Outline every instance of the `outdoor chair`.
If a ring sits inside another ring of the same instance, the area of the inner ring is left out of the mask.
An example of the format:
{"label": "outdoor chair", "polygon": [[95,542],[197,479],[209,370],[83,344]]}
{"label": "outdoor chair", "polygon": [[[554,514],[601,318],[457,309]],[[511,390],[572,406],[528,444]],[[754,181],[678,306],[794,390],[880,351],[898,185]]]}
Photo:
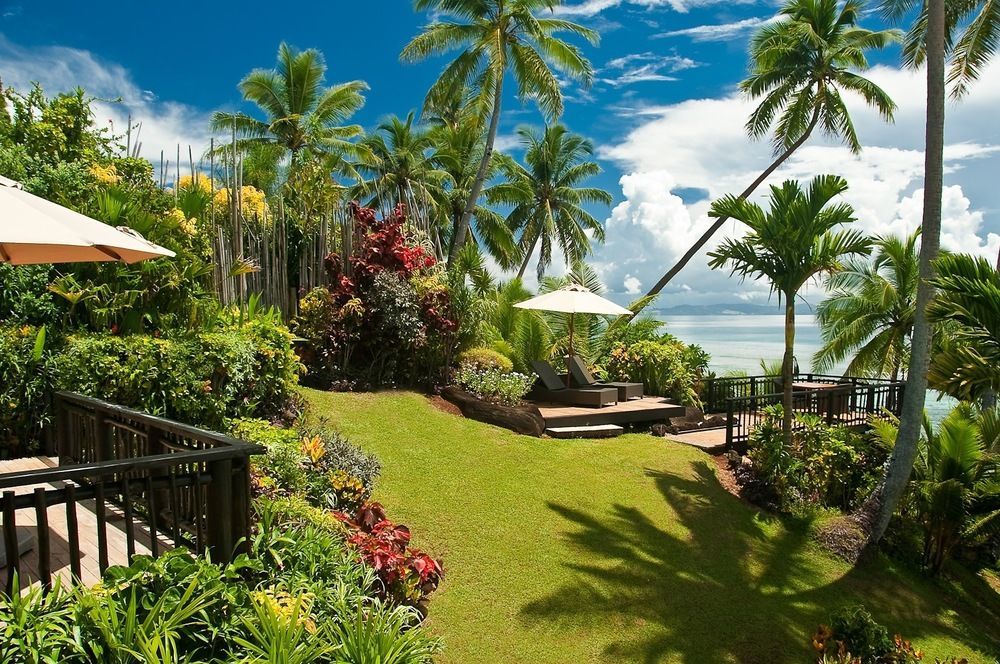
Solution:
{"label": "outdoor chair", "polygon": [[611,387],[618,390],[618,400],[623,402],[633,399],[642,399],[644,392],[644,387],[643,383],[625,382],[614,382],[600,381],[594,378],[584,361],[578,355],[571,355],[566,358],[572,382],[576,387]]}
{"label": "outdoor chair", "polygon": [[545,401],[577,405],[602,407],[606,405],[615,405],[618,401],[618,389],[609,387],[568,387],[547,361],[532,361],[532,367],[538,377],[537,381],[529,397],[538,401]]}

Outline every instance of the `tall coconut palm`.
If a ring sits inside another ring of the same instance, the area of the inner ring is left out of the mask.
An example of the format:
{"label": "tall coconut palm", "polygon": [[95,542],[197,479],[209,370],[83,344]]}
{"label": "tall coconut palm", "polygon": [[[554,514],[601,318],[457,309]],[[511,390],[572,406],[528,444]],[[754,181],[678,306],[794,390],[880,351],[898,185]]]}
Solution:
{"label": "tall coconut palm", "polygon": [[928,312],[931,322],[946,322],[949,332],[930,363],[929,381],[933,387],[962,400],[994,399],[1000,391],[1000,275],[986,259],[960,254],[951,254],[940,257],[935,264],[937,275],[932,282],[939,291]]}
{"label": "tall coconut palm", "polygon": [[601,188],[579,186],[587,179],[601,173],[598,164],[587,159],[593,155],[593,145],[587,138],[570,133],[564,125],[547,126],[541,134],[530,128],[520,128],[517,132],[525,149],[525,167],[508,158],[502,168],[506,180],[489,188],[485,199],[492,204],[512,207],[507,219],[508,225],[519,236],[519,248],[523,255],[518,277],[522,279],[536,247],[541,247],[536,270],[540,280],[551,261],[553,244],[558,244],[566,257],[567,265],[572,265],[583,260],[591,251],[591,239],[604,243],[603,225],[583,207],[589,204],[611,205],[612,195]]}
{"label": "tall coconut palm", "polygon": [[322,54],[314,49],[298,51],[284,42],[279,46],[277,69],[257,69],[249,73],[238,86],[246,100],[254,103],[264,113],[264,120],[242,113],[215,112],[212,119],[213,130],[235,134],[237,150],[259,142],[278,145],[290,156],[292,168],[296,165],[303,151],[353,153],[356,147],[350,141],[363,133],[360,126],[343,124],[363,106],[366,84],[361,81],[353,81],[323,88],[326,65]]}
{"label": "tall coconut palm", "polygon": [[[863,508],[860,520],[869,530],[868,549],[873,549],[881,539],[904,492],[916,458],[919,435],[919,419],[924,408],[933,334],[926,311],[934,296],[932,284],[933,265],[939,253],[942,210],[945,107],[948,81],[953,84],[953,95],[961,97],[978,77],[981,68],[995,53],[1000,37],[1000,5],[994,0],[965,0],[947,3],[943,0],[882,0],[881,7],[886,18],[897,21],[916,13],[916,17],[904,41],[903,64],[915,68],[926,64],[926,102],[925,153],[920,270],[910,364],[901,415],[899,434],[883,481]],[[950,55],[951,68],[946,82],[946,63]]]}
{"label": "tall coconut palm", "polygon": [[[856,154],[862,150],[841,92],[857,94],[886,121],[891,123],[896,106],[885,91],[857,72],[868,69],[867,51],[882,49],[900,39],[900,32],[893,30],[872,31],[858,26],[863,3],[850,0],[839,6],[838,0],[789,0],[780,11],[781,20],[760,27],[750,43],[750,76],[740,84],[741,91],[752,100],[762,99],[748,120],[745,128],[752,138],[761,139],[773,128],[774,161],[741,193],[740,198],[746,198],[819,129],[826,136],[840,139]],[[709,228],[650,290],[647,295],[657,295],[708,242],[728,219],[724,216],[716,219]]]}
{"label": "tall coconut palm", "polygon": [[489,171],[495,139],[498,131],[506,77],[509,71],[514,77],[519,97],[533,100],[548,118],[559,117],[563,108],[561,88],[553,68],[586,85],[593,80],[593,68],[578,48],[554,36],[558,32],[567,32],[597,43],[599,37],[595,31],[563,19],[537,16],[543,10],[552,10],[562,0],[415,0],[417,11],[433,10],[455,19],[431,23],[403,49],[401,59],[411,62],[459,49],[460,53],[444,70],[427,95],[429,103],[467,85],[477,91],[478,108],[490,117],[485,138],[485,148],[463,212],[453,233],[449,262],[453,260],[465,242],[473,215]]}
{"label": "tall coconut palm", "polygon": [[845,261],[844,269],[830,276],[826,283],[831,295],[817,306],[816,313],[824,344],[812,359],[815,371],[823,372],[851,358],[844,375],[865,376],[888,376],[895,381],[906,368],[909,352],[909,339],[912,332],[918,278],[917,231],[905,239],[892,236],[875,239],[875,256],[872,261],[856,260]]}
{"label": "tall coconut palm", "polygon": [[856,230],[835,230],[838,226],[855,221],[853,208],[845,203],[832,203],[833,199],[847,190],[847,182],[838,176],[824,175],[813,179],[805,190],[793,179],[771,188],[770,207],[767,211],[739,196],[730,195],[714,202],[709,215],[736,219],[749,226],[749,233],[741,239],[727,239],[709,255],[711,268],[716,269],[729,266],[732,274],[754,279],[765,278],[785,304],[785,346],[782,367],[783,403],[783,431],[786,443],[791,444],[792,418],[792,390],[795,326],[795,299],[801,287],[809,280],[821,274],[830,274],[841,270],[843,258],[869,254],[872,242]]}

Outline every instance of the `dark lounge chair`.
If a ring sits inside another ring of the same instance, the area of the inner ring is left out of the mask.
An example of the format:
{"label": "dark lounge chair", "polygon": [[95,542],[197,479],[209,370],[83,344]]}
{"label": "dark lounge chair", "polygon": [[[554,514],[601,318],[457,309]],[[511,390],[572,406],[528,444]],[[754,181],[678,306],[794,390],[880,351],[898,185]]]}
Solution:
{"label": "dark lounge chair", "polygon": [[618,403],[618,390],[614,388],[590,387],[577,388],[573,387],[568,387],[547,361],[532,361],[532,367],[539,378],[529,397],[539,401],[546,401],[578,405],[602,407],[606,405],[612,405]]}
{"label": "dark lounge chair", "polygon": [[623,382],[610,382],[600,381],[594,378],[581,358],[575,355],[569,355],[567,361],[572,383],[577,387],[589,388],[598,387],[609,387],[617,389],[619,401],[642,398],[644,387],[643,383]]}

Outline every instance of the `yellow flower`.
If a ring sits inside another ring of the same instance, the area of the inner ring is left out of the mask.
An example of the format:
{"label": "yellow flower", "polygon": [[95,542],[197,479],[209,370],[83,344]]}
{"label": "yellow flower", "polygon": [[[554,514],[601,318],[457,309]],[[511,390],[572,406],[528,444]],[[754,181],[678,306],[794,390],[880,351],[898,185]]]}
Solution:
{"label": "yellow flower", "polygon": [[[239,191],[240,203],[240,212],[245,219],[263,221],[270,219],[270,212],[264,192],[251,186],[242,186]],[[213,194],[213,204],[217,214],[229,214],[231,193],[228,188],[221,188]]]}
{"label": "yellow flower", "polygon": [[90,173],[101,183],[107,185],[113,185],[118,183],[119,177],[113,164],[107,166],[103,166],[95,163],[90,166]]}
{"label": "yellow flower", "polygon": [[314,465],[318,463],[324,457],[326,452],[324,443],[320,436],[316,436],[304,438],[301,442],[302,452],[311,460]]}
{"label": "yellow flower", "polygon": [[195,173],[194,176],[188,175],[181,176],[178,182],[178,189],[184,189],[197,188],[209,193],[211,193],[212,188],[212,184],[211,178],[203,174]]}

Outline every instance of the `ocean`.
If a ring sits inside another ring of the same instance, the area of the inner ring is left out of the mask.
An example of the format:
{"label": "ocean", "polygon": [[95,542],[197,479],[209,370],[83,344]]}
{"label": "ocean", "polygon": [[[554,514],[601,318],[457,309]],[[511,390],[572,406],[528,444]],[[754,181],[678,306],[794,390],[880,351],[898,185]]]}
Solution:
{"label": "ocean", "polygon": [[[784,349],[784,316],[780,315],[731,315],[661,316],[667,331],[685,342],[699,345],[711,356],[710,369],[718,374],[733,370],[743,370],[755,374],[760,373],[760,361],[780,362]],[[812,357],[822,344],[819,328],[812,314],[796,314],[795,354],[802,373],[811,371]],[[955,401],[934,391],[928,391],[926,409],[934,421],[939,421],[955,405]],[[846,363],[827,372],[840,375],[846,367]]]}

